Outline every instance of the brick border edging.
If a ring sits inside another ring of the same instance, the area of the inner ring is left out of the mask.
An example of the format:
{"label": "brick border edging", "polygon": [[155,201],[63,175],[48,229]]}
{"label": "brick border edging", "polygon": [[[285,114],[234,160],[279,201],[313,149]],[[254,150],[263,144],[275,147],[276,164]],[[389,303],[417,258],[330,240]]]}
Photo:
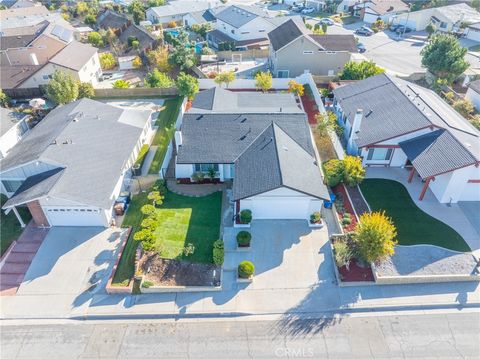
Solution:
{"label": "brick border edging", "polygon": [[0,262],[0,269],[3,268],[4,264],[5,264],[8,257],[17,243],[17,240],[14,240],[9,246],[2,256],[1,255]]}
{"label": "brick border edging", "polygon": [[113,279],[124,251],[126,244],[130,237],[132,231],[132,227],[128,227],[127,230],[128,232],[119,252],[117,255],[116,261],[114,265],[105,289],[108,294],[131,294],[133,290],[134,277],[130,278],[129,285],[127,286],[117,286],[112,284]]}

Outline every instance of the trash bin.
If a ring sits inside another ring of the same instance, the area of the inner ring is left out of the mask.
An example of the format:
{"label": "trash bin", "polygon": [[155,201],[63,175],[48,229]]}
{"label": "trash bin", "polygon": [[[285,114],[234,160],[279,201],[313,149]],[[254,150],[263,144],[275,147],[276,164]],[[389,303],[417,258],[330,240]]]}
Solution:
{"label": "trash bin", "polygon": [[324,201],[324,207],[327,208],[332,208],[332,205],[336,197],[334,193],[333,192],[329,192],[330,200],[331,201]]}

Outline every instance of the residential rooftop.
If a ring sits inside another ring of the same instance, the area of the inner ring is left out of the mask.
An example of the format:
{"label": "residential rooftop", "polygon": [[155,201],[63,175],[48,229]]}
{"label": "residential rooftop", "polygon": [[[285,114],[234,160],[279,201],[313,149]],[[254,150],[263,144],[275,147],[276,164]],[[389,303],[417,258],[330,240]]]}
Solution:
{"label": "residential rooftop", "polygon": [[232,5],[227,7],[216,15],[217,19],[222,21],[236,28],[239,28],[253,20],[259,17],[264,17],[268,14],[260,8],[255,6]]}
{"label": "residential rooftop", "polygon": [[72,41],[64,48],[57,53],[50,61],[51,63],[67,68],[77,71],[81,70],[90,59],[97,53],[98,49],[88,44],[86,44],[76,41]]}
{"label": "residential rooftop", "polygon": [[11,109],[3,108],[5,107],[0,107],[0,137],[4,135],[6,133],[19,122],[28,116],[26,115],[18,112]]}

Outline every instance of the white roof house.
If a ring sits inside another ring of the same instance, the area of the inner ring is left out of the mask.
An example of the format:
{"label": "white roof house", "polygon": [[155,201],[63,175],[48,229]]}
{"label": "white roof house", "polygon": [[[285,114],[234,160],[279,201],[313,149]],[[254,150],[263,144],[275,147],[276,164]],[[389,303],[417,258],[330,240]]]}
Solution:
{"label": "white roof house", "polygon": [[52,111],[11,150],[8,156],[0,161],[1,173],[1,190],[10,198],[3,206],[4,211],[20,206],[28,206],[37,225],[48,226],[109,226],[112,216],[112,207],[116,198],[124,187],[124,179],[129,176],[129,170],[135,160],[141,146],[151,134],[151,110],[123,109],[89,99],[84,99],[58,107]]}
{"label": "white roof house", "polygon": [[154,24],[166,24],[174,21],[179,25],[183,25],[183,17],[190,13],[202,12],[217,6],[221,5],[221,1],[172,1],[166,5],[147,9],[146,14],[146,18]]}
{"label": "white roof house", "polygon": [[29,116],[15,111],[13,110],[0,107],[0,159],[6,157],[9,150],[17,144],[24,135],[28,132],[29,128],[28,123]]}

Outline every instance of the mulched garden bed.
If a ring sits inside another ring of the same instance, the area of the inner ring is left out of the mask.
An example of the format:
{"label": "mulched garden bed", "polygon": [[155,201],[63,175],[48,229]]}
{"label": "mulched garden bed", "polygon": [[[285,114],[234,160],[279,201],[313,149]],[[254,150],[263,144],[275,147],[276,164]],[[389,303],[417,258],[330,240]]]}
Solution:
{"label": "mulched garden bed", "polygon": [[145,253],[140,262],[140,266],[144,274],[144,280],[151,282],[156,286],[216,286],[220,285],[221,268],[213,264],[194,263],[172,259],[161,259],[157,253]]}
{"label": "mulched garden bed", "polygon": [[[354,212],[353,207],[349,200],[345,187],[342,183],[341,183],[336,186],[332,188],[333,191],[336,197],[335,203],[337,207],[337,212],[339,216],[341,223],[346,214],[344,213],[349,213],[351,222],[349,225],[343,226],[344,232],[350,232],[354,231],[357,223],[357,219]],[[340,201],[342,205],[340,209],[338,205]],[[341,210],[344,209],[344,211]]]}
{"label": "mulched garden bed", "polygon": [[355,282],[370,281],[374,281],[373,271],[369,265],[365,266],[360,266],[356,259],[351,259],[348,270],[345,266],[338,268],[341,278],[342,282]]}
{"label": "mulched garden bed", "polygon": [[182,184],[217,184],[224,183],[217,178],[213,179],[207,178],[203,179],[199,181],[193,181],[189,178],[178,178],[177,181],[177,183]]}
{"label": "mulched garden bed", "polygon": [[305,91],[304,95],[301,98],[304,109],[307,114],[309,124],[313,125],[317,125],[317,121],[315,117],[319,112],[318,107],[316,103],[314,98]]}

